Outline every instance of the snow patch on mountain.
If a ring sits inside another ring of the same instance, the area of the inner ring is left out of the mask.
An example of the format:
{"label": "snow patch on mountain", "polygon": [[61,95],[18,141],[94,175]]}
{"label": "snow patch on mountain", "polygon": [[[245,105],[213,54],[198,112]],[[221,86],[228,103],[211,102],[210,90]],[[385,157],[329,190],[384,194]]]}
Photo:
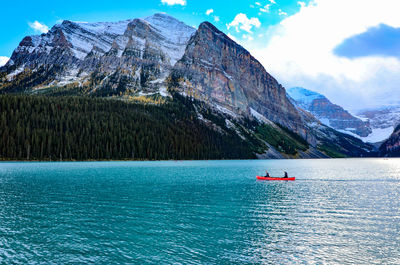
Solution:
{"label": "snow patch on mountain", "polygon": [[372,131],[372,133],[367,137],[361,139],[365,142],[372,142],[370,143],[380,142],[387,139],[393,132],[394,128],[393,126],[389,126],[391,127],[383,128],[373,128]]}
{"label": "snow patch on mountain", "polygon": [[322,124],[326,125],[326,126],[330,127],[330,120],[327,118],[321,118],[320,120]]}
{"label": "snow patch on mountain", "polygon": [[268,124],[272,124],[272,122],[266,118],[261,114],[252,108],[250,108],[250,114],[260,122],[263,123]]}
{"label": "snow patch on mountain", "polygon": [[103,22],[89,23],[65,21],[60,25],[57,25],[52,28],[52,30],[59,28],[61,28],[68,42],[72,44],[72,49],[74,53],[75,57],[82,60],[94,47],[103,51],[103,53],[107,52],[111,47],[114,40],[117,36],[122,35],[125,31],[128,25],[132,20],[124,20],[126,21],[112,22]]}
{"label": "snow patch on mountain", "polygon": [[76,68],[72,68],[65,72],[63,75],[58,78],[58,82],[54,82],[53,85],[63,86],[72,83],[77,83],[80,88],[82,86],[82,82],[87,75],[89,74],[83,71],[81,73],[80,69]]}
{"label": "snow patch on mountain", "polygon": [[234,118],[237,118],[238,116],[237,114],[230,110],[217,104],[212,105],[219,111],[230,116]]}
{"label": "snow patch on mountain", "polygon": [[[121,57],[129,41],[129,37],[125,36],[118,36],[114,41],[111,47],[111,49],[115,49],[117,52],[116,56],[119,57]],[[145,42],[146,41],[141,39],[133,37],[135,39],[136,43],[140,44],[140,48],[141,46],[143,50],[144,48]]]}
{"label": "snow patch on mountain", "polygon": [[169,95],[168,91],[166,86],[160,86],[159,91],[160,95],[164,97],[168,97]]}
{"label": "snow patch on mountain", "polygon": [[195,33],[196,29],[170,16],[165,14],[158,13],[144,19],[144,20],[148,22],[161,33],[161,35],[165,36],[168,41],[179,45],[185,45],[190,37]]}
{"label": "snow patch on mountain", "polygon": [[7,80],[10,81],[16,76],[20,73],[22,73],[24,70],[24,66],[21,66],[6,76]]}
{"label": "snow patch on mountain", "polygon": [[287,92],[291,98],[295,100],[300,106],[306,109],[308,109],[311,103],[316,99],[322,99],[326,98],[322,95],[316,92],[311,91],[301,87],[294,87],[287,89]]}
{"label": "snow patch on mountain", "polygon": [[180,21],[170,16],[165,14],[158,13],[154,15],[143,19],[148,22],[153,28],[157,30],[160,35],[165,38],[160,40],[163,52],[169,56],[171,65],[173,65],[180,59],[181,59],[185,51],[187,43],[191,37],[197,30],[191,27]]}
{"label": "snow patch on mountain", "polygon": [[92,32],[100,35],[101,34],[108,34],[123,35],[127,27],[127,25],[133,20],[123,20],[125,21],[113,22],[99,22],[95,23],[79,22],[74,22],[82,28],[90,32]]}
{"label": "snow patch on mountain", "polygon": [[352,136],[358,138],[367,143],[374,143],[381,142],[387,139],[393,133],[394,127],[388,127],[386,128],[374,128],[372,129],[372,133],[370,134],[366,137],[361,137],[358,135],[354,133],[353,134],[351,130],[337,130],[341,132]]}

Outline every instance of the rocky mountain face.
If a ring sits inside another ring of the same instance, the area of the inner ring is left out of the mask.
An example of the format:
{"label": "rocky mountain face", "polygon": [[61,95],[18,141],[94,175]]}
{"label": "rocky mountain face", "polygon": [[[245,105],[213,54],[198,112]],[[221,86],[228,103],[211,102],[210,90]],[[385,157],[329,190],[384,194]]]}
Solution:
{"label": "rocky mountain face", "polygon": [[1,85],[3,91],[17,91],[23,89],[40,89],[57,86],[71,85],[81,87],[94,92],[98,90],[106,91],[110,94],[123,92],[127,89],[136,90],[150,90],[159,89],[172,67],[182,56],[189,40],[195,29],[169,16],[162,14],[156,14],[145,19],[136,19],[112,23],[103,22],[99,23],[86,23],[66,21],[54,26],[48,33],[37,36],[29,36],[24,38],[12,55],[10,60],[0,71],[8,75],[4,75]]}
{"label": "rocky mountain face", "polygon": [[341,107],[331,102],[324,96],[318,93],[299,87],[294,87],[287,90],[288,95],[292,98],[295,105],[311,113],[323,123],[328,126],[340,131],[347,132],[363,137],[367,137],[372,131],[368,121],[364,121],[352,115]]}
{"label": "rocky mountain face", "polygon": [[379,154],[380,156],[393,157],[399,157],[400,155],[400,123],[394,130],[390,137],[385,141],[383,143],[380,147],[379,150]]}
{"label": "rocky mountain face", "polygon": [[372,140],[369,142],[381,142],[389,138],[395,129],[396,125],[400,124],[400,106],[392,106],[388,107],[375,109],[369,109],[360,111],[357,115],[362,118],[369,121],[373,133],[368,137]]}
{"label": "rocky mountain face", "polygon": [[[273,157],[277,158],[294,157],[359,156],[368,154],[372,147],[351,136],[342,134],[322,124],[311,114],[295,107],[287,95],[285,90],[264,68],[251,54],[208,22],[202,23],[197,30],[165,14],[156,14],[148,18],[113,22],[87,23],[66,21],[55,26],[46,34],[25,37],[13,53],[8,63],[0,69],[0,93],[22,93],[48,95],[71,95],[109,97],[126,101],[142,101],[160,104],[169,100],[177,94],[190,98],[198,119],[219,132],[228,135],[235,131],[239,137],[250,144],[260,157]],[[345,128],[355,128],[360,134],[365,133],[357,120],[349,117],[344,110],[336,110],[336,116],[342,116],[342,120],[349,120]],[[331,114],[323,103],[316,103],[322,113]],[[210,109],[214,114],[210,116]]]}
{"label": "rocky mountain face", "polygon": [[285,90],[248,51],[236,43],[208,22],[203,22],[196,33],[190,40],[182,59],[175,65],[172,76],[184,93],[220,106],[234,112],[249,113],[252,108],[270,120],[281,124],[304,135],[303,126],[300,115],[285,95]]}

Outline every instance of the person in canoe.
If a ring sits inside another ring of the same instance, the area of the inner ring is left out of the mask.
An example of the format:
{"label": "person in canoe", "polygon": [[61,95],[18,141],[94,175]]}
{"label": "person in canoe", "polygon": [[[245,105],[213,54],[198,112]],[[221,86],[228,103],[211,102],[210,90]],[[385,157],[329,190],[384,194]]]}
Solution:
{"label": "person in canoe", "polygon": [[284,178],[288,178],[288,174],[285,170],[284,173]]}
{"label": "person in canoe", "polygon": [[268,172],[267,170],[266,173],[265,177],[270,177],[269,173]]}

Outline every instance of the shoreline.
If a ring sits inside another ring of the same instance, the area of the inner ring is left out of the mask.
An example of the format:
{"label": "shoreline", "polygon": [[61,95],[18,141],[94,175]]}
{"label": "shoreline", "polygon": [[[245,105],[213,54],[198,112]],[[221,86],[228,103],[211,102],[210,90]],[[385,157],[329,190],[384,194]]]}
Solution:
{"label": "shoreline", "polygon": [[24,162],[29,163],[33,162],[42,163],[52,162],[57,163],[83,162],[172,162],[205,161],[268,161],[277,160],[275,161],[282,160],[336,160],[359,159],[381,159],[385,160],[392,159],[400,159],[400,157],[347,157],[345,158],[283,158],[275,159],[277,158],[261,159],[189,159],[177,160],[173,159],[167,160],[132,160],[128,159],[124,160],[100,159],[96,160],[95,159],[87,160],[12,160],[0,159],[0,163],[14,162],[19,163]]}

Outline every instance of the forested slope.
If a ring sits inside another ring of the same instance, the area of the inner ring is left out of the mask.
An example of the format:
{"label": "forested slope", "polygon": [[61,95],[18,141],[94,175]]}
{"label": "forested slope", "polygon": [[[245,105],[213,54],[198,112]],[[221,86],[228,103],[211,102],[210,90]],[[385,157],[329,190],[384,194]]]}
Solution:
{"label": "forested slope", "polygon": [[221,133],[207,126],[197,119],[192,103],[184,97],[176,97],[168,103],[159,105],[138,103],[128,103],[117,100],[82,97],[57,97],[14,95],[1,95],[0,100],[0,159],[33,160],[89,160],[114,159],[157,160],[180,159],[216,159],[255,158],[250,145],[244,141],[235,133],[229,130]]}

